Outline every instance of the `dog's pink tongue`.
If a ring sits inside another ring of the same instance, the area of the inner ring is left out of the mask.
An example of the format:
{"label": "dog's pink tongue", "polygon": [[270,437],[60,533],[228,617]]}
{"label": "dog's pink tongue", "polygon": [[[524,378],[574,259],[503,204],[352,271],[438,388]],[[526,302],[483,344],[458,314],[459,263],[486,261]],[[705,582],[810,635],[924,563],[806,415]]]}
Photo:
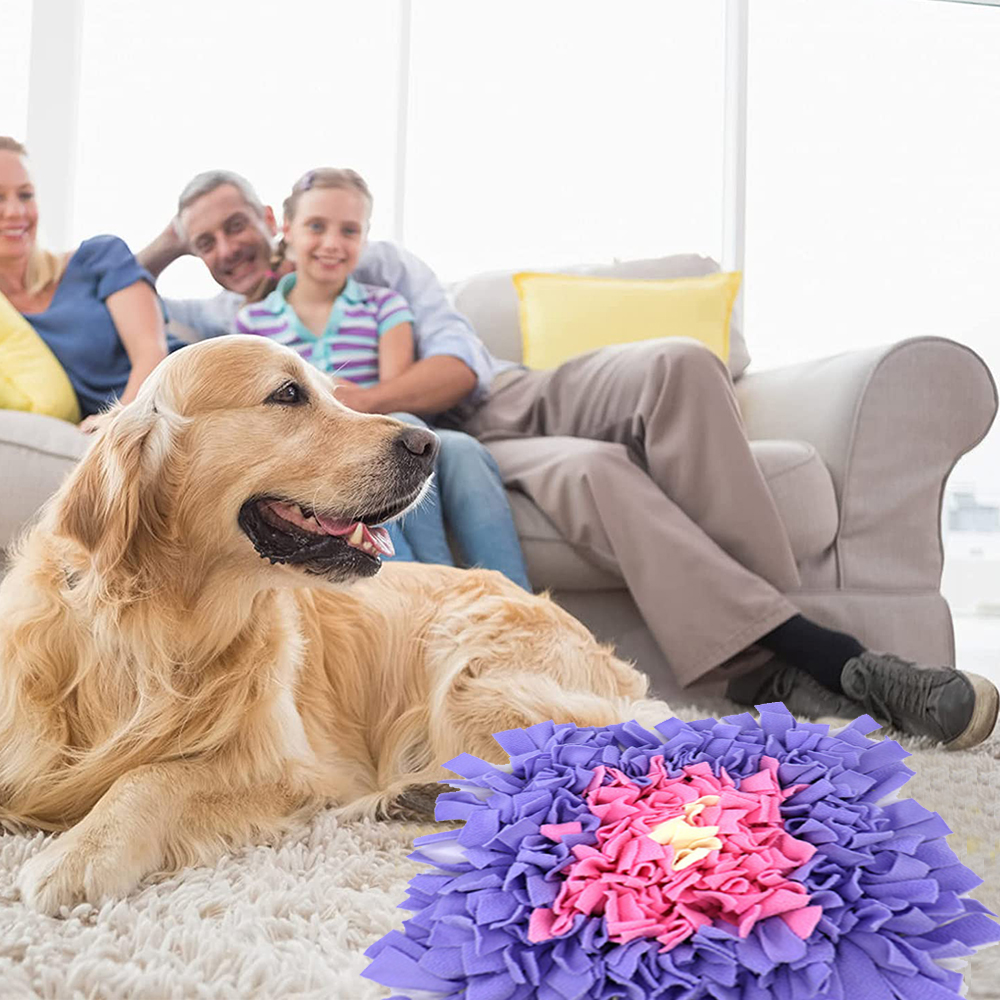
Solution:
{"label": "dog's pink tongue", "polygon": [[326,517],[319,514],[314,514],[315,518],[328,534],[339,536],[352,534],[358,522],[351,521]]}
{"label": "dog's pink tongue", "polygon": [[371,528],[362,522],[344,520],[325,517],[317,514],[316,519],[327,533],[345,538],[353,547],[363,548],[363,543],[368,543],[384,555],[391,556],[395,554],[394,546],[386,529],[382,527]]}

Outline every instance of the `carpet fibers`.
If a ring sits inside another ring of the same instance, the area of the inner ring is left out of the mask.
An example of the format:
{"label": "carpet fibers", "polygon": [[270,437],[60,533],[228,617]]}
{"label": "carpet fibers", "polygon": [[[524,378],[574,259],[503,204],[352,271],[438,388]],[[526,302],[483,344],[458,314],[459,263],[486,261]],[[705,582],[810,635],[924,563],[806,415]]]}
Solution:
{"label": "carpet fibers", "polygon": [[[5,1000],[163,1000],[167,998],[376,1000],[390,993],[362,978],[364,948],[402,921],[406,912],[397,910],[408,880],[422,867],[406,860],[413,838],[442,827],[409,823],[359,823],[341,825],[327,812],[271,847],[253,847],[223,858],[213,867],[192,869],[157,883],[146,882],[128,899],[98,907],[79,905],[64,919],[47,918],[30,911],[19,901],[14,882],[21,865],[47,842],[47,836],[0,835],[0,999]],[[954,832],[948,840],[960,858],[987,881],[971,894],[1000,912],[1000,735],[972,751],[947,753],[918,740],[900,739],[913,755],[906,763],[917,772],[901,792],[942,814]],[[1000,1000],[1000,947],[977,952],[966,974],[970,1000]],[[717,704],[676,713],[688,721],[739,709]]]}

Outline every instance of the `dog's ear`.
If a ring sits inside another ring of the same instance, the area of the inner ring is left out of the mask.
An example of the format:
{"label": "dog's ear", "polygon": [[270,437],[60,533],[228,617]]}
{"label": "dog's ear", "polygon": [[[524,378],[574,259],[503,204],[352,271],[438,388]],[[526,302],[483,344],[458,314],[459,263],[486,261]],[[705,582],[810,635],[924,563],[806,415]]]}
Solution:
{"label": "dog's ear", "polygon": [[166,452],[164,436],[171,432],[150,400],[119,408],[104,418],[96,440],[64,487],[56,511],[56,531],[74,540],[90,553],[99,572],[107,572],[125,561],[140,530],[155,531],[162,519],[157,509],[155,483]]}

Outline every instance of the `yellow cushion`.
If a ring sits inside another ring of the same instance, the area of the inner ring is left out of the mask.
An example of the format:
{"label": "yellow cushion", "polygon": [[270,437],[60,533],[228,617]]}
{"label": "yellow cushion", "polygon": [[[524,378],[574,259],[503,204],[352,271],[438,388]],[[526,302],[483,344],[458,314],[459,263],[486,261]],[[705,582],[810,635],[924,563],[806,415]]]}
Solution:
{"label": "yellow cushion", "polygon": [[66,373],[52,352],[27,321],[0,293],[0,409],[21,410],[55,417],[76,423],[80,421],[80,411],[76,394]]}
{"label": "yellow cushion", "polygon": [[672,336],[694,338],[713,350],[724,362],[728,362],[730,318],[742,277],[740,272],[714,274],[702,277],[655,280],[614,278],[523,272],[512,276],[519,295],[524,364],[540,370],[555,367],[572,357],[601,347]]}

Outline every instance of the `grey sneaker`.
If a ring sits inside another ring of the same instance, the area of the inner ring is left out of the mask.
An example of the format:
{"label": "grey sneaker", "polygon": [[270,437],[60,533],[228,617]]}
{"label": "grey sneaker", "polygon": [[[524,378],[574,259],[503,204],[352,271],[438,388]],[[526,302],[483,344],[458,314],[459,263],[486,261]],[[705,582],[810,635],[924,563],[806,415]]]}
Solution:
{"label": "grey sneaker", "polygon": [[762,682],[759,673],[748,674],[731,681],[727,689],[727,696],[737,703],[749,706],[782,701],[793,715],[814,719],[826,717],[853,719],[866,713],[865,707],[849,698],[825,688],[810,675],[796,667],[783,664]]}
{"label": "grey sneaker", "polygon": [[846,694],[860,702],[871,715],[911,735],[927,736],[942,742],[950,749],[963,749],[979,744],[992,734],[1000,709],[1000,694],[990,681],[978,675],[947,668],[923,668],[893,655],[866,651],[846,663],[840,680]]}

